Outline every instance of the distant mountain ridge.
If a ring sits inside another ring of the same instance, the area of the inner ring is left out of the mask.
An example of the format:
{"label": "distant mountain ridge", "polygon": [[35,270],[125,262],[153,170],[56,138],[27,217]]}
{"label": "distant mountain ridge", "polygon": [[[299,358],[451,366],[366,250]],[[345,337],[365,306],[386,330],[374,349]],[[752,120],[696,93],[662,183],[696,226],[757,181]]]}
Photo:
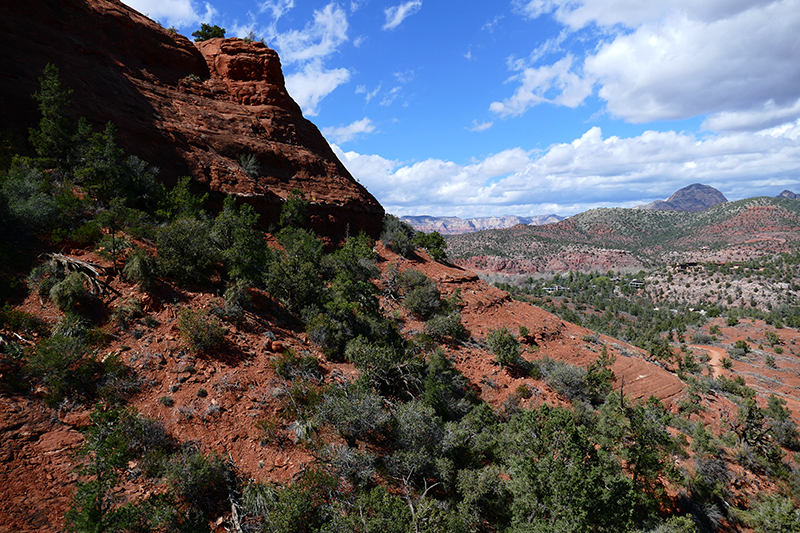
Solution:
{"label": "distant mountain ridge", "polygon": [[636,207],[635,209],[670,211],[702,211],[714,205],[728,201],[724,195],[718,190],[712,187],[697,183],[680,189],[671,195],[666,201],[658,200],[646,205]]}
{"label": "distant mountain ridge", "polygon": [[800,199],[800,195],[789,190],[785,190],[776,196],[779,198],[798,199]]}
{"label": "distant mountain ridge", "polygon": [[513,228],[447,236],[448,255],[456,264],[476,270],[521,274],[600,270],[638,269],[666,263],[744,260],[767,253],[790,252],[800,247],[800,203],[788,198],[758,197],[731,202],[724,202],[702,211],[675,211],[644,209],[600,208],[581,213],[554,224],[542,226],[520,226]]}
{"label": "distant mountain ridge", "polygon": [[556,223],[564,219],[565,217],[553,214],[529,216],[508,216],[480,217],[465,219],[457,217],[413,216],[400,217],[403,221],[408,223],[417,230],[427,232],[436,231],[444,235],[455,235],[490,229],[501,229],[510,228],[521,224],[535,226]]}

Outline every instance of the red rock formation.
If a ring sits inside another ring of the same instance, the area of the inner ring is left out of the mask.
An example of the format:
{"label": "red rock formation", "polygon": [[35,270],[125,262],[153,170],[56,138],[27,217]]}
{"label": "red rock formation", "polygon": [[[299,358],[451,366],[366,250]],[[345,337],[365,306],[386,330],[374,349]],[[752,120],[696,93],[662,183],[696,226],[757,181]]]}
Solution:
{"label": "red rock formation", "polygon": [[[303,117],[300,109],[286,91],[278,54],[261,43],[249,43],[236,39],[215,39],[197,44],[166,29],[116,0],[44,0],[37,2],[4,2],[0,7],[0,33],[6,42],[0,62],[0,122],[3,136],[19,146],[38,119],[35,101],[31,98],[46,63],[58,66],[64,84],[74,90],[70,115],[84,116],[98,126],[110,120],[117,126],[124,148],[161,169],[160,178],[170,185],[182,174],[191,174],[197,189],[211,192],[212,202],[219,203],[224,194],[235,194],[256,207],[265,225],[276,223],[282,201],[294,189],[302,189],[310,203],[311,221],[318,233],[333,241],[362,230],[374,235],[379,232],[383,210],[374,197],[352,178],[315,126]],[[240,167],[240,155],[255,154],[260,171],[252,178]]]}

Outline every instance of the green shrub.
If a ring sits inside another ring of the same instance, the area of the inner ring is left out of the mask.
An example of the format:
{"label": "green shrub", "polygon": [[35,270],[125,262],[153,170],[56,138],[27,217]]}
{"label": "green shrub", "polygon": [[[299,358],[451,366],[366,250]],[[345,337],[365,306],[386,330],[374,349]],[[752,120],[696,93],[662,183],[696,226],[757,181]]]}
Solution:
{"label": "green shrub", "polygon": [[49,292],[49,297],[57,307],[63,311],[73,311],[80,304],[86,302],[88,296],[88,292],[84,284],[82,275],[76,272],[72,272],[63,279],[52,286]]}
{"label": "green shrub", "polygon": [[708,334],[699,332],[693,334],[690,341],[694,344],[707,345],[712,344],[713,338]]}
{"label": "green shrub", "polygon": [[204,352],[218,348],[223,344],[225,332],[218,318],[210,313],[206,310],[194,310],[187,308],[179,312],[178,321],[178,328],[189,348],[194,351],[200,352]]}
{"label": "green shrub", "polygon": [[468,339],[470,335],[469,331],[465,328],[461,321],[461,313],[457,312],[453,312],[446,315],[437,315],[428,320],[425,324],[425,333],[435,339],[441,340],[447,337],[461,341]]}
{"label": "green shrub", "polygon": [[411,257],[414,252],[414,240],[416,233],[413,227],[390,214],[386,214],[383,221],[383,229],[380,238],[389,249],[405,257]]}
{"label": "green shrub", "polygon": [[212,26],[206,23],[202,23],[200,29],[192,33],[192,35],[195,39],[196,42],[203,41],[213,38],[225,38],[225,29],[215,25]]}
{"label": "green shrub", "polygon": [[172,278],[181,283],[197,283],[209,275],[216,260],[214,250],[210,242],[209,235],[211,228],[209,223],[201,220],[190,218],[180,218],[160,230],[157,239],[158,256],[157,260],[158,268],[161,274]]}
{"label": "green shrub", "polygon": [[590,391],[587,382],[587,371],[582,368],[551,359],[543,359],[538,362],[541,372],[549,386],[558,393],[572,401],[577,399],[585,401],[591,400],[590,395]]}
{"label": "green shrub", "polygon": [[747,525],[762,533],[772,533],[795,532],[800,531],[800,510],[794,501],[788,497],[777,495],[771,495],[766,497],[749,511],[743,513]]}
{"label": "green shrub", "polygon": [[518,339],[505,327],[495,330],[491,330],[487,338],[487,344],[490,350],[495,354],[497,363],[504,366],[518,365],[523,361],[521,357],[521,348]]}
{"label": "green shrub", "polygon": [[189,448],[185,448],[180,452],[173,455],[167,467],[167,474],[172,488],[178,497],[207,518],[230,509],[229,496],[234,487],[235,477],[233,466],[216,453],[208,457]]}
{"label": "green shrub", "polygon": [[148,289],[152,283],[155,275],[155,270],[156,266],[154,261],[146,251],[140,248],[136,248],[128,257],[124,268],[123,269],[123,274],[127,280],[138,284],[144,289]]}
{"label": "green shrub", "polygon": [[427,319],[434,315],[441,307],[441,294],[433,281],[422,272],[412,269],[408,269],[401,273],[398,279],[398,283],[403,290],[403,306],[413,314],[423,319]]}
{"label": "green shrub", "polygon": [[356,447],[356,440],[365,439],[379,432],[390,418],[388,412],[384,409],[382,398],[365,386],[353,384],[349,385],[329,387],[323,396],[323,400],[317,409],[316,415],[321,423],[330,423],[339,433],[351,448]]}
{"label": "green shrub", "polygon": [[16,332],[23,332],[28,333],[35,332],[41,334],[45,333],[47,329],[46,324],[40,319],[34,315],[26,312],[14,309],[7,301],[0,309],[0,327],[4,327]]}
{"label": "green shrub", "polygon": [[309,354],[298,356],[293,350],[286,350],[281,354],[272,359],[272,364],[275,371],[279,376],[285,379],[292,379],[299,378],[309,380],[319,380],[322,376],[322,369],[317,358]]}
{"label": "green shrub", "polygon": [[427,234],[421,231],[417,231],[412,243],[427,250],[430,256],[434,261],[441,262],[445,261],[447,258],[446,252],[447,244],[445,240],[439,232],[434,231]]}
{"label": "green shrub", "polygon": [[239,157],[239,162],[242,169],[250,178],[255,179],[259,177],[260,173],[260,164],[256,155],[252,153],[245,154],[241,154]]}

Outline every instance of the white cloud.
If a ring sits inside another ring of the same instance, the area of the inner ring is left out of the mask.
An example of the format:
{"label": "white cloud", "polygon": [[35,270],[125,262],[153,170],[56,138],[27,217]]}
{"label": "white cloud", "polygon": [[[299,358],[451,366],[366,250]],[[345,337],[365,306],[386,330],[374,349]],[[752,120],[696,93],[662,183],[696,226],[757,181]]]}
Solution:
{"label": "white cloud", "polygon": [[480,132],[485,131],[489,129],[493,126],[493,121],[490,121],[479,123],[475,120],[473,120],[472,125],[469,129],[469,131],[476,132]]}
{"label": "white cloud", "polygon": [[124,3],[153,19],[160,21],[163,25],[185,27],[203,22],[208,23],[216,16],[217,11],[207,2],[200,6],[198,2],[190,0],[124,0]]}
{"label": "white cloud", "polygon": [[543,103],[550,103],[574,108],[581,104],[592,92],[592,82],[573,72],[573,58],[570,54],[552,65],[535,68],[523,68],[522,73],[511,79],[521,81],[520,85],[512,96],[501,102],[493,102],[490,106],[491,111],[503,117],[523,114],[530,107]]}
{"label": "white cloud", "polygon": [[325,69],[320,61],[315,61],[305,65],[302,70],[286,76],[286,86],[289,93],[292,97],[301,107],[305,114],[312,116],[317,115],[319,102],[340,85],[349,81],[350,75],[349,71],[343,68],[335,69]]}
{"label": "white cloud", "polygon": [[786,188],[798,191],[800,184],[800,121],[759,132],[740,132],[700,137],[685,133],[649,131],[633,138],[604,137],[600,128],[594,127],[570,143],[556,144],[541,152],[527,152],[519,148],[510,149],[466,165],[435,159],[406,164],[377,156],[346,152],[335,146],[336,153],[354,176],[372,192],[389,212],[397,214],[468,215],[536,214],[555,213],[566,215],[601,206],[630,207],[666,198],[676,190],[692,183],[699,182],[718,188],[732,201],[745,196],[765,195],[774,196]]}
{"label": "white cloud", "polygon": [[380,103],[381,106],[390,106],[396,99],[400,95],[401,87],[394,87],[383,97]]}
{"label": "white cloud", "polygon": [[547,55],[559,51],[564,35],[539,47],[528,60],[512,62],[510,67],[522,72],[511,79],[519,84],[513,95],[501,102],[493,102],[491,109],[501,116],[519,115],[534,105],[545,103],[574,107],[596,88],[611,115],[636,123],[711,115],[705,126],[720,131],[730,128],[757,130],[778,120],[792,121],[800,116],[800,62],[796,61],[800,28],[800,8],[796,0],[655,0],[647,2],[628,0],[531,0],[515,4],[528,17],[552,16],[563,25],[568,35],[575,39],[601,38],[598,44],[582,57],[573,57],[568,53],[551,64],[535,65]]}
{"label": "white cloud", "polygon": [[392,30],[399,26],[406,18],[417,13],[422,7],[422,0],[412,0],[402,4],[385,9],[386,22],[383,27],[384,30]]}
{"label": "white cloud", "polygon": [[260,4],[260,12],[269,12],[275,21],[279,19],[294,7],[294,0],[267,0]]}
{"label": "white cloud", "polygon": [[[270,46],[278,50],[284,66],[287,90],[307,115],[316,115],[321,101],[338,87],[350,80],[350,71],[345,68],[327,68],[323,61],[337,52],[342,45],[348,41],[348,22],[346,12],[335,3],[330,3],[321,9],[314,11],[313,20],[307,23],[302,30],[291,30],[284,32],[279,32],[274,21],[267,31]],[[273,0],[262,4],[262,10],[270,11],[276,20],[281,17],[294,6],[294,0]]]}
{"label": "white cloud", "polygon": [[321,128],[323,135],[328,139],[340,144],[353,140],[362,134],[371,133],[375,132],[375,126],[369,118],[365,118],[354,122],[346,126]]}
{"label": "white cloud", "polygon": [[272,36],[271,41],[279,51],[282,61],[289,63],[308,61],[328,56],[335,52],[343,43],[347,42],[348,21],[345,12],[335,4],[328,4],[321,10],[314,11],[313,22],[308,23],[303,30],[293,30]]}
{"label": "white cloud", "polygon": [[381,88],[381,83],[372,91],[368,91],[365,85],[361,85],[357,86],[356,90],[356,94],[364,94],[366,102],[368,103],[380,92]]}
{"label": "white cloud", "polygon": [[800,98],[794,102],[787,105],[778,105],[771,99],[764,104],[755,109],[742,111],[724,112],[713,114],[704,121],[702,128],[715,131],[756,130],[786,123],[791,121],[800,115]]}

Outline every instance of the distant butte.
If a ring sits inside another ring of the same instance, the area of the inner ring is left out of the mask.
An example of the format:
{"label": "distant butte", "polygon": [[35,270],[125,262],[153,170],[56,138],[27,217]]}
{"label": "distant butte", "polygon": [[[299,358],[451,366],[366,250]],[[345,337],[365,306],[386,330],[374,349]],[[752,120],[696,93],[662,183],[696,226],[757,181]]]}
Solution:
{"label": "distant butte", "polygon": [[720,191],[712,187],[697,183],[680,189],[671,195],[666,201],[658,200],[646,205],[636,207],[636,209],[640,209],[670,211],[702,211],[714,205],[728,201]]}

